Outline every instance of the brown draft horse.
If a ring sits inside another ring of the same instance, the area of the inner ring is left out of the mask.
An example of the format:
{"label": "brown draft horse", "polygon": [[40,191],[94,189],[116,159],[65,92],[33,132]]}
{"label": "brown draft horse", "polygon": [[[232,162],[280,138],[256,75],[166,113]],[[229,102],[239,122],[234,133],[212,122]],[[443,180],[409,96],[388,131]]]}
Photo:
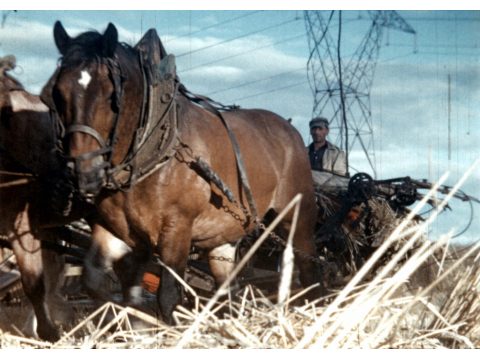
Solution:
{"label": "brown draft horse", "polygon": [[[169,66],[167,55],[155,31],[151,29],[134,48],[119,42],[115,25],[109,24],[104,34],[89,31],[72,39],[59,21],[54,27],[54,40],[62,57],[59,67],[42,92],[42,98],[57,114],[65,129],[64,148],[71,161],[70,165],[80,193],[94,201],[99,215],[94,231],[91,260],[84,271],[86,285],[99,292],[101,269],[112,264],[132,270],[130,276],[121,279],[126,297],[135,302],[135,288],[141,278],[143,266],[155,252],[167,266],[183,276],[191,246],[202,248],[214,255],[228,244],[232,244],[254,229],[251,215],[256,211],[259,218],[280,212],[296,194],[303,194],[300,219],[295,234],[294,244],[301,282],[305,287],[320,282],[320,270],[314,261],[315,249],[312,236],[317,214],[309,164],[301,137],[294,127],[278,115],[265,110],[234,110],[222,112],[222,116],[196,105],[186,97],[177,78],[173,79],[170,71],[156,83],[172,81],[170,93],[148,93],[149,79],[155,79],[156,71]],[[181,288],[170,273],[163,269],[157,297],[163,320],[171,323],[173,309],[182,299]],[[140,128],[150,127],[159,138],[172,138],[173,145],[159,157],[154,146],[146,162],[142,146],[137,146]],[[248,184],[243,179],[228,129],[233,133],[238,145]],[[160,112],[147,107],[147,95],[168,110]],[[153,72],[144,71],[148,59],[154,59]],[[281,228],[289,229],[293,211],[283,223]],[[171,126],[159,122],[173,113]],[[160,165],[144,171],[152,159]],[[145,113],[155,115],[144,124]],[[212,267],[212,272],[220,279],[224,276]],[[253,208],[249,200],[248,189],[254,201]],[[173,132],[173,138],[166,135],[167,131]],[[223,188],[232,192],[229,198]],[[208,171],[216,176],[205,176]],[[155,133],[162,126],[163,132]]]}
{"label": "brown draft horse", "polygon": [[59,292],[63,268],[63,261],[55,252],[41,249],[42,231],[40,225],[39,215],[44,213],[50,200],[44,197],[46,189],[36,179],[46,176],[53,169],[61,169],[59,160],[53,152],[56,138],[52,120],[49,115],[49,108],[40,101],[39,97],[28,93],[18,81],[6,73],[15,67],[15,57],[10,56],[0,59],[0,233],[10,245],[16,258],[24,291],[33,306],[37,322],[37,335],[43,339],[51,341],[58,339],[59,333],[53,320],[67,321],[72,315]]}

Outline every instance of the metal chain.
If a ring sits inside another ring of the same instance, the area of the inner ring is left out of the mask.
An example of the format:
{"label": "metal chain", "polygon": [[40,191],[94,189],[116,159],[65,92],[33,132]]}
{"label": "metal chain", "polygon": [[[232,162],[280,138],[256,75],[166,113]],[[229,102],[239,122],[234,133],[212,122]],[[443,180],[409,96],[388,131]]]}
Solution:
{"label": "metal chain", "polygon": [[[300,250],[293,246],[292,245],[293,252],[305,259],[306,259],[318,264],[323,264],[323,260],[322,262],[318,257],[314,256],[311,255],[304,251]],[[269,237],[274,241],[281,245],[282,247],[286,247],[286,241],[277,234],[274,232],[270,232]],[[261,230],[265,231],[267,227],[264,223],[258,221],[258,225]]]}
{"label": "metal chain", "polygon": [[230,257],[218,256],[210,256],[209,255],[208,260],[214,260],[218,261],[231,263],[235,263],[235,261],[234,259]]}
{"label": "metal chain", "polygon": [[[227,205],[223,205],[222,208],[225,212],[229,214],[236,220],[241,223],[243,228],[246,230],[250,219],[252,218],[250,213],[246,207],[238,202],[235,198],[230,201],[233,205],[241,210],[245,218],[244,220],[239,214],[235,212]],[[185,163],[191,167],[191,165],[195,160],[192,149],[186,144],[179,140],[180,149],[177,148],[176,158],[181,162]],[[319,264],[323,263],[320,259],[294,247],[292,251],[303,258]],[[286,241],[274,232],[270,232],[269,237],[283,247],[286,247]],[[264,231],[267,229],[266,225],[257,218],[253,220],[256,229],[260,229]],[[210,259],[235,263],[233,259],[220,256],[213,256],[208,258]],[[179,152],[184,149],[187,153],[187,156]],[[188,161],[186,157],[193,159]]]}
{"label": "metal chain", "polygon": [[228,214],[230,214],[235,220],[239,222],[244,223],[241,216],[237,213],[235,212],[226,205],[223,205],[221,208]]}

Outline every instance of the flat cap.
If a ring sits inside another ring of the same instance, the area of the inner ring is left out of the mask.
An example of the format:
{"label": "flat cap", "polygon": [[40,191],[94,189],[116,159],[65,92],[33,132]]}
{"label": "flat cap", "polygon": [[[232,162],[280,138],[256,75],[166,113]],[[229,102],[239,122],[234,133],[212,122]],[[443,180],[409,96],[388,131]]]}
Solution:
{"label": "flat cap", "polygon": [[309,124],[310,128],[311,129],[317,127],[325,128],[329,128],[329,123],[327,119],[323,117],[316,117],[311,120]]}

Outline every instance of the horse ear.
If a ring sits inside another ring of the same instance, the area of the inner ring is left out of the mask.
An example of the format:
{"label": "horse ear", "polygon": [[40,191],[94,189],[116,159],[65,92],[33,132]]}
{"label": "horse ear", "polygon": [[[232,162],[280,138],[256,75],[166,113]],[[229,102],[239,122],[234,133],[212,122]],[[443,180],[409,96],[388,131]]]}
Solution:
{"label": "horse ear", "polygon": [[65,55],[65,53],[71,39],[60,21],[56,21],[54,25],[54,37],[55,43],[59,51],[62,55]]}
{"label": "horse ear", "polygon": [[112,57],[114,54],[116,47],[118,43],[118,32],[115,26],[111,23],[109,23],[103,35],[103,46],[104,52],[107,57]]}

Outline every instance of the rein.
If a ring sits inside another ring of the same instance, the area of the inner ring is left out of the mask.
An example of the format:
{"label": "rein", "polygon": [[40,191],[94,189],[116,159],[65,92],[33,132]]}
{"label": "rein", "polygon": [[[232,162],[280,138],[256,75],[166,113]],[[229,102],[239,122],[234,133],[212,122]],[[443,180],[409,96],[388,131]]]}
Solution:
{"label": "rein", "polygon": [[[15,177],[17,178],[14,180],[3,182],[0,183],[0,189],[4,188],[8,188],[18,186],[25,185],[33,181],[35,177],[33,173],[17,171],[12,171],[0,168],[0,176]],[[9,160],[14,164],[16,163],[8,153],[7,151],[0,146],[0,157],[1,155],[0,161],[3,160],[3,161],[7,160],[7,165]]]}
{"label": "rein", "polygon": [[21,178],[11,181],[5,182],[1,182],[0,185],[0,189],[7,188],[9,188],[17,186],[25,185],[31,182],[32,182],[33,175],[20,173],[10,172],[0,170],[0,176],[3,175],[20,177]]}

